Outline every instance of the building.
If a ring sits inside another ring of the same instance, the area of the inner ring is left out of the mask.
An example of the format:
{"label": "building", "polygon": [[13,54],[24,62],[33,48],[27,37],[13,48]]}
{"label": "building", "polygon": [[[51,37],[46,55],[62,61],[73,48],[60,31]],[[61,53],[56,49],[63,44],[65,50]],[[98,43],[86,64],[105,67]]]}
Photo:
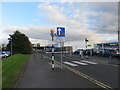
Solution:
{"label": "building", "polygon": [[94,44],[94,50],[101,51],[99,50],[106,49],[111,49],[118,50],[119,46],[119,43],[117,42],[112,42],[108,43],[102,43]]}
{"label": "building", "polygon": [[[39,43],[35,44],[32,44],[33,51],[34,50],[44,50],[48,51],[48,52],[52,50],[52,44],[47,45],[49,44],[46,45],[46,44],[43,45],[42,43],[42,45]],[[62,52],[66,53],[73,52],[73,47],[69,45],[70,46],[66,46],[62,47]],[[60,52],[61,51],[61,47],[56,44],[54,44],[54,49],[55,47],[54,51],[56,52]]]}

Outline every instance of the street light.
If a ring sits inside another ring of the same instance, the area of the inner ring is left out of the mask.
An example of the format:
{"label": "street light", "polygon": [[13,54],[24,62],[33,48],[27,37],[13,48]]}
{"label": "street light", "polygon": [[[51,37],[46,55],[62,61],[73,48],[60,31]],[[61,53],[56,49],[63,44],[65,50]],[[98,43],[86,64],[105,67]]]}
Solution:
{"label": "street light", "polygon": [[120,59],[120,29],[118,28],[119,29],[118,32],[118,52],[119,52],[118,56]]}
{"label": "street light", "polygon": [[12,55],[12,38],[10,38],[11,40],[11,57]]}
{"label": "street light", "polygon": [[86,57],[85,55],[86,59],[88,58],[87,53],[88,55],[87,50],[87,42],[90,41],[86,38],[85,37],[86,47],[86,53],[85,51],[86,55]]}
{"label": "street light", "polygon": [[[54,70],[54,45],[52,43],[52,70]],[[52,42],[54,41],[54,32],[55,32],[52,28],[51,32]]]}

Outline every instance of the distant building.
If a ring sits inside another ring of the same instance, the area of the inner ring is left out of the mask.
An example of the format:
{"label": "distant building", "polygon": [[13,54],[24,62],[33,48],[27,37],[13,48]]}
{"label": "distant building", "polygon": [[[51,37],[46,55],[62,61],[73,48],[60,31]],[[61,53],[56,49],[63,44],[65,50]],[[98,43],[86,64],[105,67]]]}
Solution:
{"label": "distant building", "polygon": [[94,44],[94,49],[97,49],[99,51],[102,49],[115,49],[115,50],[119,48],[119,46],[118,42],[112,42],[108,43],[102,43]]}
{"label": "distant building", "polygon": [[34,50],[41,50],[45,49],[45,44],[44,46],[39,43],[35,44],[32,44],[33,51]]}
{"label": "distant building", "polygon": [[[52,44],[46,45],[45,44],[43,45],[36,43],[38,44],[32,44],[33,51],[34,50],[42,50],[51,51],[52,47]],[[66,46],[62,47],[62,51],[65,52],[66,53],[73,52],[73,47],[69,45],[70,46]],[[56,44],[54,44],[55,50],[53,51],[58,52],[60,52],[61,51],[61,47],[60,47]]]}

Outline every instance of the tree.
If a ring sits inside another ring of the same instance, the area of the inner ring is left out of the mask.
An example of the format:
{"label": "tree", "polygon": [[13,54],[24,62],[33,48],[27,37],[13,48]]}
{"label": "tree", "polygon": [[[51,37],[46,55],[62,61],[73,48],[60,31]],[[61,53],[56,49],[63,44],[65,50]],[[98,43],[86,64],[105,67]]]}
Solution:
{"label": "tree", "polygon": [[15,31],[13,35],[9,35],[10,37],[9,39],[8,37],[9,43],[7,45],[8,50],[11,50],[11,39],[12,41],[12,49],[13,53],[24,53],[25,54],[33,52],[32,51],[32,47],[31,43],[26,35],[18,31]]}
{"label": "tree", "polygon": [[0,50],[5,51],[6,49],[6,45],[4,44],[3,43],[1,47],[2,49]]}

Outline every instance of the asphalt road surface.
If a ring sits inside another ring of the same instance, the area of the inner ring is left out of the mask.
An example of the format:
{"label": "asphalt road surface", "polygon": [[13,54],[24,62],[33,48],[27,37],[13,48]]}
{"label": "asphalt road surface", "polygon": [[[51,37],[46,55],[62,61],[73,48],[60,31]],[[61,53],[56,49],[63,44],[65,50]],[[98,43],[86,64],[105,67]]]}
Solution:
{"label": "asphalt road surface", "polygon": [[[26,64],[26,65],[20,76],[15,85],[14,88],[103,88],[90,81],[84,78],[79,75],[76,75],[78,74],[72,72],[66,68],[64,67],[63,66],[62,70],[58,64],[55,64],[55,68],[53,71],[51,65],[51,60],[50,60],[41,54],[37,53],[33,54],[32,54],[27,63]],[[59,58],[59,54],[57,57],[56,55],[56,60],[58,56]],[[47,55],[50,56],[50,55],[51,54]]]}
{"label": "asphalt road surface", "polygon": [[[111,59],[103,57],[90,57],[87,59],[81,60],[79,56],[80,55],[75,55],[71,57],[68,56],[70,55],[63,55],[63,60],[62,60],[63,62],[62,63],[82,73],[83,73],[88,76],[94,79],[94,80],[98,80],[99,81],[105,85],[107,85],[109,87],[114,88],[118,88],[118,66],[120,66],[116,64],[118,63],[117,59]],[[55,54],[55,60],[58,60],[56,61],[61,62],[60,55],[61,54]],[[49,54],[45,54],[49,57],[52,55]]]}

